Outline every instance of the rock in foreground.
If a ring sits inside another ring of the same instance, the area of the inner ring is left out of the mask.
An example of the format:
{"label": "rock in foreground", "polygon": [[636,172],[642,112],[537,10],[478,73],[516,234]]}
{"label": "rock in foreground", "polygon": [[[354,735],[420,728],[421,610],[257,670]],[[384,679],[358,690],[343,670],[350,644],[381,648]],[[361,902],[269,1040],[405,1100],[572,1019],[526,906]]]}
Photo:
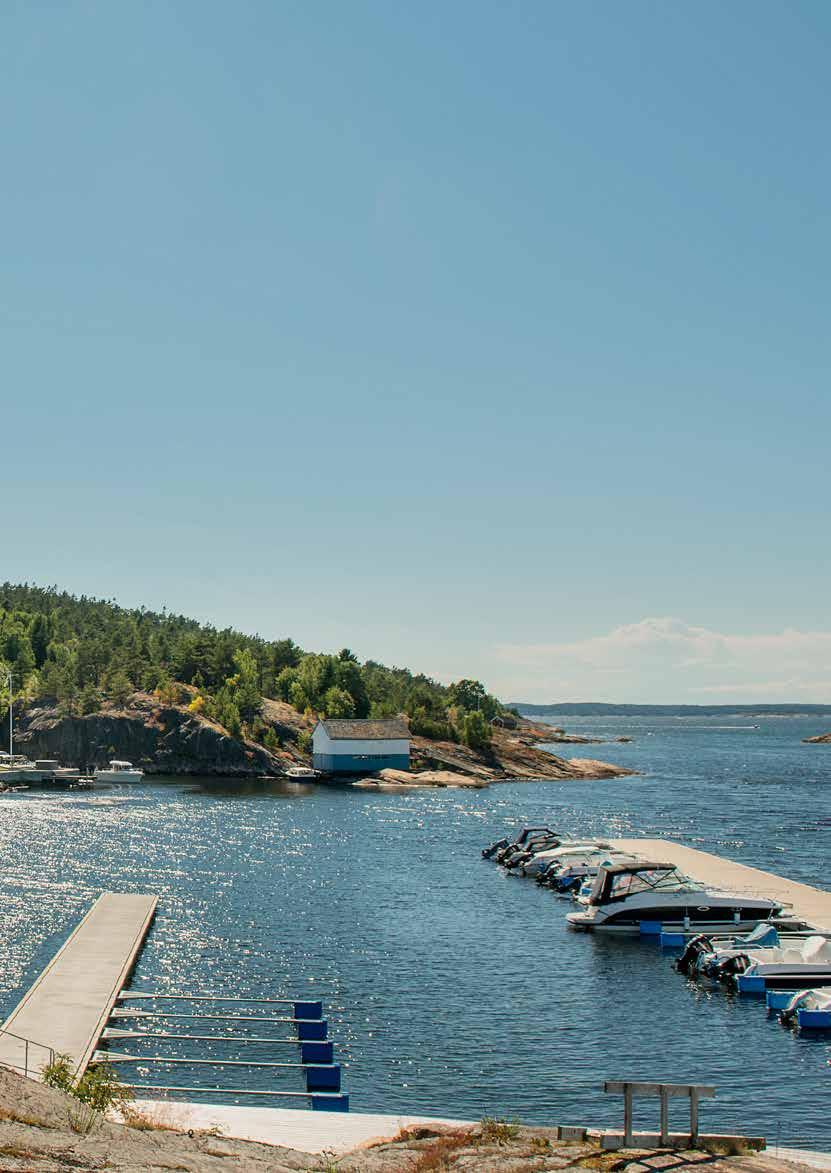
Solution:
{"label": "rock in foreground", "polygon": [[685,1169],[705,1161],[711,1173],[775,1173],[806,1168],[758,1155],[713,1160],[703,1153],[660,1154],[652,1151],[602,1152],[594,1142],[560,1142],[554,1129],[522,1127],[491,1121],[465,1129],[427,1124],[406,1130],[391,1140],[380,1141],[338,1156],[326,1153],[311,1154],[284,1147],[232,1139],[210,1131],[180,1131],[146,1117],[136,1119],[141,1127],[109,1122],[64,1093],[0,1068],[0,1168],[6,1173],[57,1173],[61,1170],[114,1171],[118,1173],[159,1173],[176,1169],[184,1173],[293,1173],[300,1170],[354,1173],[419,1173],[486,1169],[490,1173],[526,1173],[570,1167],[604,1171]]}

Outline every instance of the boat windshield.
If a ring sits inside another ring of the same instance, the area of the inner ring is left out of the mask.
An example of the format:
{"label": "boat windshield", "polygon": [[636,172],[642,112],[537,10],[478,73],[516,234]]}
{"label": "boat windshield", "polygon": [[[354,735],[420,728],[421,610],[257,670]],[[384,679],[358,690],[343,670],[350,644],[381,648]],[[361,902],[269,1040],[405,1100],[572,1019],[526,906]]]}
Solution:
{"label": "boat windshield", "polygon": [[608,897],[617,899],[647,891],[655,891],[668,892],[682,890],[704,891],[704,886],[676,869],[652,869],[613,876]]}

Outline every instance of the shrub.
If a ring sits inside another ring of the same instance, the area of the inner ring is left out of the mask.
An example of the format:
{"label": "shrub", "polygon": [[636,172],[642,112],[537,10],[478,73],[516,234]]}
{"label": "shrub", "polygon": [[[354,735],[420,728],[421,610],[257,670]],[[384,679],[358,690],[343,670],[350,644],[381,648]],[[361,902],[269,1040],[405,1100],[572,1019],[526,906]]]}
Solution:
{"label": "shrub", "polygon": [[499,1118],[484,1117],[481,1122],[481,1140],[487,1143],[494,1143],[498,1145],[504,1145],[516,1137],[519,1131],[519,1124],[516,1120],[509,1122]]}

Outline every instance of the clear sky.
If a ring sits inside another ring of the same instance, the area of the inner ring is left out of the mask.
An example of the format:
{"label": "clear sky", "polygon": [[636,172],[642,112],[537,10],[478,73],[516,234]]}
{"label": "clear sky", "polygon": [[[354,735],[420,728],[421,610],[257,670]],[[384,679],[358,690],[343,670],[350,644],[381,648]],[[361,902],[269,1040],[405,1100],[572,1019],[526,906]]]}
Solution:
{"label": "clear sky", "polygon": [[824,0],[476,2],[431,3],[150,0],[140,3],[9,0],[0,14],[3,551],[0,575],[185,613],[324,650],[341,648],[445,678],[476,674],[507,700],[831,700],[829,593],[829,69],[831,6]]}

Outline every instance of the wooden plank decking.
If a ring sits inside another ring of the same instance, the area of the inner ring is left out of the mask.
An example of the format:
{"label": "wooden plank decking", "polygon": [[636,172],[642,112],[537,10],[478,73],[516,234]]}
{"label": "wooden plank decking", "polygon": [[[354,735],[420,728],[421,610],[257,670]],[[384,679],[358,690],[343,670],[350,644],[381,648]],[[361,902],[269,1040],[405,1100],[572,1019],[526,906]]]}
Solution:
{"label": "wooden plank decking", "polygon": [[[48,1048],[69,1055],[79,1074],[85,1070],[119,993],[124,986],[149,929],[158,899],[151,895],[105,892],[98,899],[4,1023],[0,1037],[0,1063],[35,1075],[49,1059]],[[33,1041],[38,1045],[28,1047],[13,1035]]]}
{"label": "wooden plank decking", "polygon": [[616,848],[658,862],[671,862],[691,877],[712,886],[755,895],[768,896],[792,907],[785,909],[823,931],[831,931],[831,892],[826,891],[668,840],[667,839],[620,839],[611,841]]}

